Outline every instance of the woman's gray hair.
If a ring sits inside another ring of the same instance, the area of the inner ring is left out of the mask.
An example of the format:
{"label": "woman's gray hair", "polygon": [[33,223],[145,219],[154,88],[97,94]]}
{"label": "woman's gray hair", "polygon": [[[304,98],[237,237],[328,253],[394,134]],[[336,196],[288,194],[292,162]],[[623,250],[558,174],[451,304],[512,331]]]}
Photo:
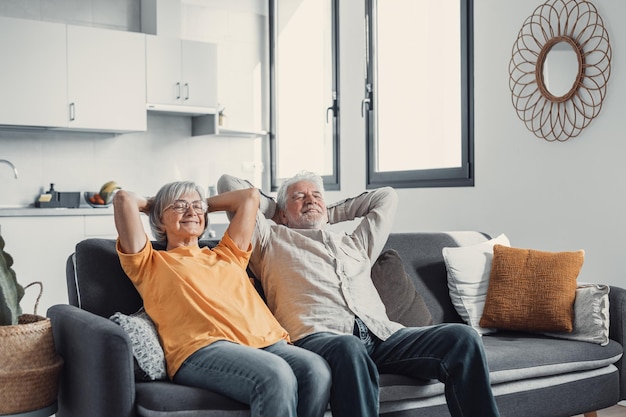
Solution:
{"label": "woman's gray hair", "polygon": [[285,180],[280,186],[278,190],[276,200],[278,208],[284,210],[286,207],[288,197],[287,192],[290,186],[301,181],[307,181],[315,184],[318,190],[322,193],[322,198],[324,195],[324,187],[323,180],[321,176],[315,173],[307,171],[302,171],[290,178]]}
{"label": "woman's gray hair", "polygon": [[[162,221],[162,215],[165,209],[169,207],[174,201],[179,199],[185,194],[192,192],[197,192],[201,200],[205,200],[203,189],[195,183],[191,181],[179,181],[166,184],[160,188],[156,195],[152,200],[149,215],[150,227],[156,240],[160,242],[167,242],[167,238]],[[207,228],[209,224],[208,219],[208,213],[204,212],[204,217],[205,223],[203,233]]]}

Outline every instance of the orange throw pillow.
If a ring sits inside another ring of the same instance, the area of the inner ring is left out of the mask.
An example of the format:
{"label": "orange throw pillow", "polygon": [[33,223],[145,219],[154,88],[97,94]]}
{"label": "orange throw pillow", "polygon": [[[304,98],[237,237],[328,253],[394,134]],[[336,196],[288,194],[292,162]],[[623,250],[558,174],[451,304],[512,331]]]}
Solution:
{"label": "orange throw pillow", "polygon": [[574,309],[573,309],[577,285],[576,281],[584,260],[584,251],[566,252],[546,252],[529,249],[512,248],[498,244],[493,246],[494,252],[488,289],[483,314],[480,321],[482,327],[512,330],[531,331],[571,332],[573,328]]}

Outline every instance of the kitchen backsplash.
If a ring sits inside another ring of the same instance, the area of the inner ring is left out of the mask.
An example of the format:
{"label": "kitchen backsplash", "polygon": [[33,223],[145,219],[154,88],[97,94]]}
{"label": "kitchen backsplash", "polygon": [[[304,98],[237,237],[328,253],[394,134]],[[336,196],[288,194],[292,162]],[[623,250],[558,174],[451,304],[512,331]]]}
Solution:
{"label": "kitchen backsplash", "polygon": [[163,183],[183,179],[195,180],[206,190],[217,181],[220,174],[227,173],[247,178],[257,184],[261,182],[261,172],[249,170],[250,163],[261,159],[261,139],[209,136],[191,137],[191,117],[155,114],[149,113],[148,118],[148,131],[116,135],[111,134],[66,132],[47,130],[0,129],[0,159],[9,159],[16,167],[20,176],[14,180],[12,168],[5,164],[0,164],[0,206],[21,206],[32,204],[37,196],[53,183],[57,191],[98,191],[101,185],[110,180],[115,180],[124,188],[133,190],[145,195],[153,195]]}

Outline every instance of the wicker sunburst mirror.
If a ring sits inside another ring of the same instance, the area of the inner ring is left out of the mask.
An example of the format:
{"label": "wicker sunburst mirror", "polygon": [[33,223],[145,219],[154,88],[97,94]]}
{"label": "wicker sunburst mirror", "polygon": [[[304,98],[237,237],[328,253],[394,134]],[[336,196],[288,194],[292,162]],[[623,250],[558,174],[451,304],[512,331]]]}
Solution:
{"label": "wicker sunburst mirror", "polygon": [[[526,19],[515,42],[509,67],[512,101],[519,117],[535,135],[548,141],[565,141],[578,135],[600,112],[606,93],[606,87],[610,76],[611,50],[608,33],[595,6],[587,0],[549,0],[535,9],[534,13]],[[562,83],[565,78],[565,87],[556,85],[549,80]]]}

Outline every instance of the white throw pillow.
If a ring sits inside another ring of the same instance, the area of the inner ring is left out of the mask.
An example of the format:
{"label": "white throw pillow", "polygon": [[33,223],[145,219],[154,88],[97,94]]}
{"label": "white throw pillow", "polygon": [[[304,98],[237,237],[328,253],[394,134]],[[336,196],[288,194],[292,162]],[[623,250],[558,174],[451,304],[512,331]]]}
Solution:
{"label": "white throw pillow", "polygon": [[545,334],[553,337],[595,343],[605,347],[609,342],[609,286],[599,284],[583,283],[579,283],[576,292],[576,296],[574,304],[574,317],[573,330],[571,333],[559,332],[550,332]]}
{"label": "white throw pillow", "polygon": [[120,326],[127,333],[131,342],[134,357],[139,369],[135,369],[135,375],[138,380],[163,380],[167,377],[164,353],[160,343],[157,331],[152,320],[143,307],[135,313],[127,315],[117,312],[109,318]]}
{"label": "white throw pillow", "polygon": [[445,247],[442,251],[447,271],[449,292],[452,303],[460,317],[482,335],[495,332],[495,329],[483,328],[479,324],[483,311],[488,288],[493,256],[493,245],[498,244],[510,247],[510,243],[506,235],[502,234],[497,237],[485,242],[476,245],[456,247]]}

